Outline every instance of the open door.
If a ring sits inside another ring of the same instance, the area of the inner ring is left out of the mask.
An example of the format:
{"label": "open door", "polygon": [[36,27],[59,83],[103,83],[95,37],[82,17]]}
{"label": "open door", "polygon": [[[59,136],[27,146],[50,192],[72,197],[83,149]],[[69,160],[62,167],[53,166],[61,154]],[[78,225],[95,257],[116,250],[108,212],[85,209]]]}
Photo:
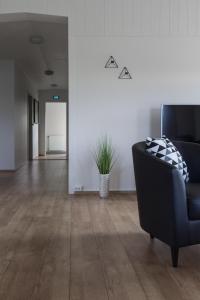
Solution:
{"label": "open door", "polygon": [[47,102],[46,105],[46,125],[45,123],[46,130],[45,128],[46,136],[46,154],[48,158],[54,157],[55,158],[62,158],[66,159],[66,147],[67,127],[66,129],[67,124],[66,115],[67,111],[66,107],[66,103],[61,102],[53,103]]}

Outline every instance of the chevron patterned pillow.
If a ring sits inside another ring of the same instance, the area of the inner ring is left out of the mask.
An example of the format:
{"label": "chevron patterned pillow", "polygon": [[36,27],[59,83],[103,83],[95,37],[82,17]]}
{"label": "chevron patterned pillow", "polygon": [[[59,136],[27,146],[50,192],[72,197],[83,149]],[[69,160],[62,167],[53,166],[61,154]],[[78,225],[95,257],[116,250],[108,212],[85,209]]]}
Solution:
{"label": "chevron patterned pillow", "polygon": [[187,182],[189,181],[189,175],[186,163],[178,150],[174,145],[169,139],[165,137],[159,138],[155,138],[147,137],[146,140],[146,151],[152,155],[157,157],[162,160],[163,160],[177,168],[183,177],[184,181]]}

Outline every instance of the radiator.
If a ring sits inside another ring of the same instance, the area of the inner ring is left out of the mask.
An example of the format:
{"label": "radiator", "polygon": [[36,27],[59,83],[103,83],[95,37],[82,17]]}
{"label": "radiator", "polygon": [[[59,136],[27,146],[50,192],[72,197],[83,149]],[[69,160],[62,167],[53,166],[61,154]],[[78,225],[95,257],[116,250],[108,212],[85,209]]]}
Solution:
{"label": "radiator", "polygon": [[47,138],[47,151],[66,151],[66,137],[63,135],[48,135]]}

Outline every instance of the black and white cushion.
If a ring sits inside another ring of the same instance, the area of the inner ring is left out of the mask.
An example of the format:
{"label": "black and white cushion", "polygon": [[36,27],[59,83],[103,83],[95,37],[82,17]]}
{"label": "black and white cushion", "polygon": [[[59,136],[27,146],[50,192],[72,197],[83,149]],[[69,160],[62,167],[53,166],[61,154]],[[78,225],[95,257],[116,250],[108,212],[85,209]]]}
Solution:
{"label": "black and white cushion", "polygon": [[155,138],[147,137],[146,142],[146,151],[151,154],[163,160],[177,168],[183,177],[184,181],[187,182],[189,181],[189,175],[186,163],[180,153],[174,145],[169,139],[165,137],[159,138]]}

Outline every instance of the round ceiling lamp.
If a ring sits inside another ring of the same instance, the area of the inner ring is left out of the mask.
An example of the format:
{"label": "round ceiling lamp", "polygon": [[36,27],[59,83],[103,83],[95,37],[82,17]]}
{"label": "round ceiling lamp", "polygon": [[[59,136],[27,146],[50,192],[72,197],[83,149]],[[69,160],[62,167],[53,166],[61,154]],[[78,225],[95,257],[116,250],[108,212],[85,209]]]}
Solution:
{"label": "round ceiling lamp", "polygon": [[39,35],[34,35],[30,36],[30,40],[29,38],[30,43],[37,45],[40,45],[44,43],[44,37]]}
{"label": "round ceiling lamp", "polygon": [[55,88],[59,86],[55,83],[53,83],[52,82],[51,87]]}
{"label": "round ceiling lamp", "polygon": [[44,73],[45,75],[50,76],[54,74],[54,71],[49,69],[47,70],[45,70]]}

